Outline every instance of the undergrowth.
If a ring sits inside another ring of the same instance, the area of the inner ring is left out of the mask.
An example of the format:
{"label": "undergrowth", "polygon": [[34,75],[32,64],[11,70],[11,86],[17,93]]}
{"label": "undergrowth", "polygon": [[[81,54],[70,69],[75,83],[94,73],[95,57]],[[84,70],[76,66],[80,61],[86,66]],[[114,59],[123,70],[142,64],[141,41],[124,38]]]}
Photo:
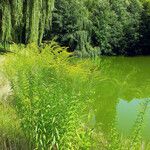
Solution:
{"label": "undergrowth", "polygon": [[[149,100],[142,104],[140,112],[134,127],[132,136],[127,139],[123,138],[117,131],[117,130],[113,125],[108,135],[104,134],[100,126],[97,128],[92,124],[87,123],[94,119],[94,110],[84,119],[83,115],[86,111],[88,106],[92,103],[94,99],[95,89],[97,85],[100,86],[100,82],[104,80],[100,78],[99,70],[91,60],[84,59],[76,63],[76,60],[71,58],[69,53],[67,53],[65,48],[59,46],[54,42],[49,43],[51,44],[44,45],[40,48],[32,44],[26,46],[22,45],[11,45],[10,49],[14,52],[7,55],[4,65],[5,75],[9,81],[10,81],[13,93],[10,103],[9,110],[5,109],[7,114],[12,114],[18,119],[6,119],[6,122],[4,126],[8,127],[4,132],[7,133],[10,123],[7,122],[7,120],[12,123],[12,131],[14,136],[0,136],[1,147],[0,148],[5,150],[9,149],[13,149],[46,150],[89,150],[87,149],[96,150],[139,150],[142,148],[145,150],[149,150],[149,145],[142,142],[141,135],[141,131],[143,119]],[[20,145],[24,145],[25,147],[20,147]],[[17,140],[16,144],[12,144]],[[0,121],[5,119],[3,117]],[[96,80],[99,83],[95,83]]]}
{"label": "undergrowth", "polygon": [[91,73],[89,67],[84,67],[85,62],[79,63],[75,65],[70,59],[68,54],[65,49],[60,47],[54,43],[49,44],[40,49],[38,49],[35,45],[31,44],[26,47],[22,46],[13,45],[10,49],[15,50],[13,54],[7,56],[7,60],[5,62],[7,78],[11,81],[11,85],[13,89],[14,97],[13,104],[21,121],[21,127],[27,140],[30,141],[29,149],[41,149],[45,150],[50,149],[90,149],[90,130],[88,129],[85,130],[81,122],[82,110],[84,110],[84,103],[88,103],[88,99],[86,99],[86,92],[82,85],[87,85],[87,81]]}

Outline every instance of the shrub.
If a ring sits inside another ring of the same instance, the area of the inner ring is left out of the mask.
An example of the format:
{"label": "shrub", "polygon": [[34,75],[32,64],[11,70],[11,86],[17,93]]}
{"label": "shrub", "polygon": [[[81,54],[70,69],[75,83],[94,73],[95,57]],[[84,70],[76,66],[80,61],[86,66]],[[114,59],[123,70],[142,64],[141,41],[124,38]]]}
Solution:
{"label": "shrub", "polygon": [[[86,149],[90,147],[90,136],[89,132],[82,127],[81,118],[81,113],[85,106],[84,103],[88,101],[84,98],[85,92],[82,88],[87,79],[90,74],[90,70],[83,68],[84,64],[76,65],[70,62],[69,63],[68,53],[62,48],[52,42],[50,45],[45,45],[40,54],[35,50],[38,49],[35,45],[31,44],[26,47],[21,46],[22,50],[14,54],[9,55],[6,61],[6,71],[11,82],[13,88],[14,96],[13,104],[17,111],[18,115],[21,120],[21,127],[26,137],[30,142],[29,149],[64,149],[77,149],[86,148]],[[10,49],[16,49],[15,51],[21,48],[13,45]],[[82,132],[78,133],[79,130],[82,130]]]}

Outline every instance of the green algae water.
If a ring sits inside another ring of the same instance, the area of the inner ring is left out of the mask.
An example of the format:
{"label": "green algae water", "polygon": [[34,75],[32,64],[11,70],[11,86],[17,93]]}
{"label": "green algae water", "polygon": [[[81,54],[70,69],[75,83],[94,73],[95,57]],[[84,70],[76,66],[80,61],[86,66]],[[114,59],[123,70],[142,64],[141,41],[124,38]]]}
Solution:
{"label": "green algae water", "polygon": [[104,57],[100,60],[96,62],[99,68],[99,74],[100,78],[92,85],[94,90],[94,94],[92,94],[91,99],[94,99],[92,105],[89,106],[90,114],[92,110],[92,118],[90,122],[93,122],[94,126],[100,126],[105,135],[109,134],[113,124],[117,130],[123,137],[127,137],[131,136],[133,130],[136,125],[137,120],[142,108],[142,104],[146,103],[144,110],[141,123],[141,134],[143,139],[150,142],[150,83],[150,57]]}

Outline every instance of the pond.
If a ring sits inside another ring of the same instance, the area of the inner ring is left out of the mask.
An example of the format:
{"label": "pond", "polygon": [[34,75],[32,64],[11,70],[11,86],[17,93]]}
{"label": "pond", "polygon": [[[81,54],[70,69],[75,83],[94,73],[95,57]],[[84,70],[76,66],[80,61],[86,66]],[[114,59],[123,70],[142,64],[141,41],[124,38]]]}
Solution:
{"label": "pond", "polygon": [[[142,126],[141,130],[142,136],[144,140],[150,140],[150,82],[150,57],[103,57],[97,63],[99,67],[99,75],[101,79],[99,79],[92,85],[94,92],[91,97],[94,101],[89,107],[89,112],[93,114],[93,118],[91,122],[93,121],[94,126],[98,126],[100,125],[105,134],[109,134],[110,130],[113,123],[118,132],[122,134],[122,136],[127,137],[131,135],[134,127],[137,121],[138,123],[138,118],[142,118],[141,121]],[[141,111],[143,112],[141,117]]]}

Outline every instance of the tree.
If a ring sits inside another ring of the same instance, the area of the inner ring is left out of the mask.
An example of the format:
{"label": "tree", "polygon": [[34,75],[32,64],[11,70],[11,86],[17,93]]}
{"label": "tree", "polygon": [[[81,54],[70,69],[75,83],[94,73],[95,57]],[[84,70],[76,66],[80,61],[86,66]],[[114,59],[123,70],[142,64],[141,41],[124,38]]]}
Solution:
{"label": "tree", "polygon": [[5,45],[7,41],[13,41],[16,43],[23,43],[25,44],[34,42],[39,45],[42,43],[42,40],[49,40],[53,38],[59,43],[63,46],[67,46],[69,51],[74,52],[78,55],[83,56],[90,56],[102,54],[105,55],[123,55],[148,54],[150,46],[149,44],[150,34],[150,1],[148,0],[81,0],[14,0],[0,0],[0,41],[4,41]]}
{"label": "tree", "polygon": [[124,54],[128,53],[128,49],[130,48],[131,44],[135,44],[139,37],[139,34],[138,29],[139,31],[140,17],[142,7],[138,0],[128,0],[130,1],[122,0],[124,1],[116,0],[111,1],[109,0],[96,0],[94,1],[90,0],[86,0],[86,5],[88,9],[91,13],[91,19],[93,23],[92,29],[92,41],[93,45],[95,45],[99,46],[102,53],[103,54],[111,55],[114,54]]}
{"label": "tree", "polygon": [[69,51],[74,51],[75,49],[78,53],[78,54],[86,56],[87,55],[92,55],[92,53],[91,48],[92,50],[91,43],[91,26],[92,24],[90,19],[89,12],[85,6],[84,3],[84,1],[74,0],[56,0],[55,3],[55,7],[53,15],[53,23],[52,27],[53,37],[56,36],[57,36],[57,41],[62,45],[69,46]]}
{"label": "tree", "polygon": [[142,14],[142,18],[141,16],[142,20],[140,26],[140,36],[141,34],[140,40],[138,44],[138,48],[141,54],[150,54],[150,41],[149,43],[150,39],[150,0],[143,0],[143,9],[144,7]]}
{"label": "tree", "polygon": [[45,30],[51,30],[52,11],[54,7],[54,0],[25,0],[27,1],[21,0],[2,0],[0,1],[1,19],[1,30],[0,39],[3,41],[8,41],[12,40],[17,43],[29,43],[33,42],[39,44],[41,43],[44,33]]}

